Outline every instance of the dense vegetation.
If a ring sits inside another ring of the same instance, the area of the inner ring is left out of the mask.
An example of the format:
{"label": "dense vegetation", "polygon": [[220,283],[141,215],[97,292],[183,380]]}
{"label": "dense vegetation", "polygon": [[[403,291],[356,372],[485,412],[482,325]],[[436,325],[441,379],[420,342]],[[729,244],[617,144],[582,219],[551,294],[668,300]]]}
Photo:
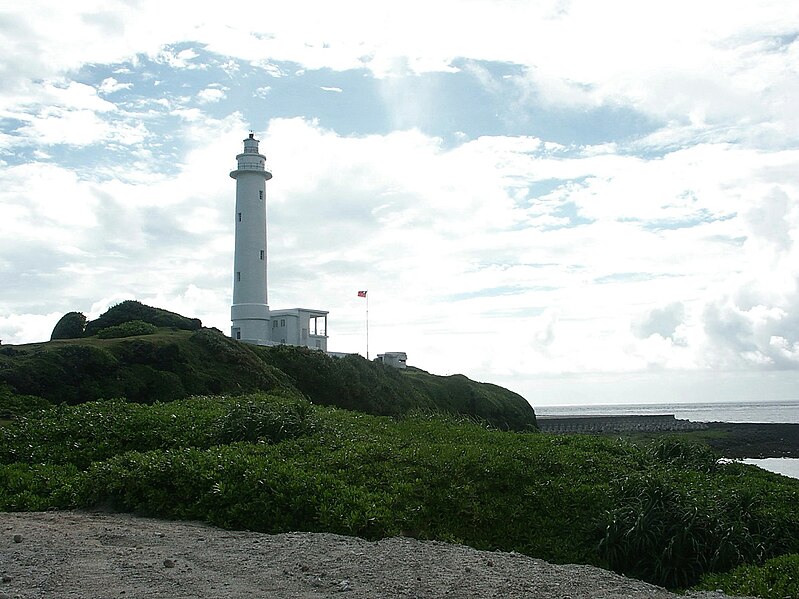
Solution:
{"label": "dense vegetation", "polygon": [[329,531],[373,538],[399,534],[466,543],[478,548],[512,550],[558,562],[592,563],[669,586],[689,586],[705,573],[799,551],[799,482],[740,464],[721,464],[704,448],[672,440],[646,448],[622,441],[578,436],[565,437],[497,431],[463,419],[422,414],[393,419],[311,404],[294,393],[283,392],[232,397],[201,397],[151,405],[133,404],[118,400],[57,407],[22,418],[0,430],[0,510],[34,510],[102,505],[169,518],[201,519],[222,526],[273,532],[292,530]]}
{"label": "dense vegetation", "polygon": [[42,398],[34,396],[16,394],[6,383],[0,383],[0,420],[6,420],[45,408],[51,405],[48,401]]}
{"label": "dense vegetation", "polygon": [[430,411],[469,416],[505,430],[529,430],[535,427],[535,414],[526,400],[519,395],[501,387],[473,381],[462,375],[437,376],[413,367],[403,371],[353,355],[342,358],[332,358],[321,352],[305,348],[284,345],[267,348],[256,348],[264,361],[286,373],[297,388],[315,403],[340,407],[378,415],[397,416],[413,411]]}
{"label": "dense vegetation", "polygon": [[100,329],[97,333],[98,339],[111,339],[154,334],[158,332],[158,327],[140,320],[134,320]]}
{"label": "dense vegetation", "polygon": [[149,306],[133,300],[126,300],[112,307],[95,320],[87,322],[84,331],[85,336],[95,335],[102,329],[133,321],[141,321],[157,327],[166,327],[191,331],[200,329],[203,325],[199,319],[186,317],[166,310]]}
{"label": "dense vegetation", "polygon": [[770,597],[777,599],[794,599],[799,597],[799,554],[790,554],[768,560],[762,566],[752,565],[741,566],[728,573],[706,575],[697,587],[701,590],[710,590],[723,589],[727,595]]}
{"label": "dense vegetation", "polygon": [[[333,358],[322,352],[293,346],[258,347],[233,341],[214,328],[191,331],[157,328],[149,322],[133,320],[100,328],[95,336],[28,345],[0,347],[0,383],[12,394],[38,397],[54,404],[62,403],[75,404],[107,398],[123,397],[131,401],[146,403],[181,399],[194,395],[235,394],[282,389],[302,393],[314,403],[342,407],[373,414],[397,416],[416,410],[438,411],[470,416],[504,429],[524,430],[536,427],[535,413],[524,398],[506,389],[472,381],[463,376],[439,377],[421,371],[405,372],[355,356]],[[19,413],[21,401],[0,396],[0,413]]]}
{"label": "dense vegetation", "polygon": [[160,329],[157,334],[113,339],[88,338],[0,348],[0,383],[4,383],[16,394],[37,396],[55,404],[62,403],[75,404],[105,398],[123,397],[138,402],[168,401],[193,395],[221,393],[243,393],[258,390],[269,390],[290,384],[283,373],[265,363],[251,347],[234,341],[211,329],[202,329],[192,332]]}
{"label": "dense vegetation", "polygon": [[[162,327],[185,330],[197,330],[203,325],[199,319],[188,318],[172,312],[146,305],[134,300],[126,300],[110,308],[96,320],[87,322],[86,316],[82,313],[73,311],[65,314],[56,324],[51,335],[51,340],[76,339],[86,336],[103,335],[103,330],[132,322],[145,323],[157,328]],[[110,335],[106,333],[105,338],[124,335]]]}
{"label": "dense vegetation", "polygon": [[84,335],[87,319],[85,315],[79,312],[69,312],[62,317],[57,323],[54,328],[51,335],[51,340],[68,339],[74,339],[82,337]]}

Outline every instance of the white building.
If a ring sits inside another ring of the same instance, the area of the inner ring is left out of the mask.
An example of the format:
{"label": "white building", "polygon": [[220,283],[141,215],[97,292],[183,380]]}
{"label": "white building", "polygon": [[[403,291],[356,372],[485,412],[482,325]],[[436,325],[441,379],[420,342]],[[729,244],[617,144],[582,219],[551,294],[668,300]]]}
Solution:
{"label": "white building", "polygon": [[260,345],[287,344],[304,346],[327,351],[327,311],[297,308],[270,312],[268,304],[267,281],[267,232],[265,183],[273,176],[266,168],[265,156],[259,153],[259,142],[251,132],[244,142],[244,151],[236,156],[238,168],[229,174],[236,182],[234,269],[231,338]]}
{"label": "white building", "polygon": [[407,366],[407,354],[404,352],[387,352],[382,354],[378,354],[376,360],[390,366],[401,369],[405,369]]}
{"label": "white building", "polygon": [[232,326],[231,337],[256,344],[270,339],[270,317],[267,296],[266,235],[266,215],[265,182],[273,176],[265,167],[265,157],[258,152],[258,142],[252,133],[244,141],[244,152],[236,156],[238,168],[229,174],[236,181],[236,204],[233,300],[231,311]]}
{"label": "white building", "polygon": [[299,345],[327,351],[327,311],[312,310],[299,308],[272,311],[272,329],[271,340],[276,343]]}

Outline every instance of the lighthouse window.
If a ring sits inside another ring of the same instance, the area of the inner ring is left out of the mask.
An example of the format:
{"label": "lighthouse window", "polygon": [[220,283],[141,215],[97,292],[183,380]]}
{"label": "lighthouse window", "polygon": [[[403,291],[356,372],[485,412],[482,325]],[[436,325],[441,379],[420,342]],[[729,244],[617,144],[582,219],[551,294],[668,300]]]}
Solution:
{"label": "lighthouse window", "polygon": [[262,200],[264,199],[264,192],[261,190],[259,190],[259,199]]}
{"label": "lighthouse window", "polygon": [[242,272],[238,271],[236,273],[236,279],[237,281],[241,281],[241,273]]}
{"label": "lighthouse window", "polygon": [[242,220],[242,214],[243,213],[239,212],[237,214],[237,219],[240,223]]}
{"label": "lighthouse window", "polygon": [[260,250],[260,260],[264,260],[265,254],[265,250]]}

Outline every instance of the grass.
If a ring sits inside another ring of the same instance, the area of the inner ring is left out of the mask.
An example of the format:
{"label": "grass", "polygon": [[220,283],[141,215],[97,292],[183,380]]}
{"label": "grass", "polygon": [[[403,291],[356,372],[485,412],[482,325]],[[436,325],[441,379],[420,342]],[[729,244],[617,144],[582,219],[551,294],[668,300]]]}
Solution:
{"label": "grass", "polygon": [[724,574],[711,574],[704,576],[701,583],[694,588],[698,590],[713,590],[722,589],[727,595],[756,596],[766,599],[795,599],[799,597],[799,554],[790,554],[771,559],[760,565],[744,565]]}
{"label": "grass", "polygon": [[633,443],[648,444],[658,441],[666,436],[692,443],[702,443],[707,444],[710,440],[724,439],[730,436],[728,432],[716,430],[694,430],[696,431],[676,432],[653,432],[649,433],[645,432],[625,434],[623,433],[606,435],[608,436],[621,438]]}
{"label": "grass", "polygon": [[[5,344],[1,347],[11,347],[15,350],[28,352],[43,351],[56,347],[64,347],[77,345],[107,349],[111,348],[119,344],[120,339],[102,339],[94,336],[75,339],[59,339],[48,341],[15,345],[11,346]],[[177,330],[162,328],[156,333],[147,335],[148,339],[165,343],[189,339],[193,331]]]}

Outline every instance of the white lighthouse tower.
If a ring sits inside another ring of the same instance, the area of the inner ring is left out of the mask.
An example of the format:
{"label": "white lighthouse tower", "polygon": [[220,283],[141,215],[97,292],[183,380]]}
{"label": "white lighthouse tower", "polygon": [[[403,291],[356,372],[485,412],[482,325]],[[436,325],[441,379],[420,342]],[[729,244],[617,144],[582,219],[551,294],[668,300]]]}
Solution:
{"label": "white lighthouse tower", "polygon": [[231,338],[258,344],[268,344],[271,339],[270,316],[267,295],[267,262],[266,258],[267,236],[265,182],[273,176],[265,167],[265,156],[259,153],[259,142],[251,132],[245,141],[243,153],[237,155],[237,169],[229,173],[236,182],[234,272]]}

